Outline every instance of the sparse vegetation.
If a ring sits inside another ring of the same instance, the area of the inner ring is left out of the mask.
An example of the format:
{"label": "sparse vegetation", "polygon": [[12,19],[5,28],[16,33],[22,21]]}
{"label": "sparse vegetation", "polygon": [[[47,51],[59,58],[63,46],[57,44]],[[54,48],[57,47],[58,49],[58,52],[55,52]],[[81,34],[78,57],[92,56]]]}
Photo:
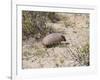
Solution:
{"label": "sparse vegetation", "polygon": [[40,48],[36,49],[36,52],[34,54],[34,56],[43,57],[44,56],[46,51],[42,48]]}
{"label": "sparse vegetation", "polygon": [[83,54],[88,53],[89,53],[89,43],[88,43],[80,49]]}
{"label": "sparse vegetation", "polygon": [[64,59],[62,58],[60,58],[60,63],[63,64],[64,63]]}
{"label": "sparse vegetation", "polygon": [[[21,46],[23,47],[22,54],[23,65],[23,69],[26,68],[41,68],[46,67],[44,68],[55,67],[66,67],[83,66],[89,66],[90,62],[89,58],[90,54],[89,47],[89,14],[81,13],[66,13],[48,12],[30,11],[22,11],[22,43],[25,43]],[[59,44],[55,45],[52,46],[47,48],[42,45],[41,41],[46,35],[52,33],[54,33],[57,32],[64,34],[65,38],[66,38],[66,42],[64,44],[63,42]],[[24,47],[27,46],[28,44],[28,47]]]}
{"label": "sparse vegetation", "polygon": [[84,65],[89,66],[90,62],[89,61],[89,43],[88,43],[80,49],[81,53],[80,55],[79,53],[79,58],[80,64],[81,62],[83,66]]}
{"label": "sparse vegetation", "polygon": [[[55,16],[57,16],[53,11],[52,13],[46,12],[39,12],[27,11],[23,11],[22,14],[22,27],[23,35],[23,39],[26,39],[30,37],[30,36],[35,38],[37,38],[35,39],[40,38],[44,36],[48,33],[50,33],[54,32],[54,29],[51,27],[47,27],[46,25],[47,21],[50,21],[55,22],[56,20],[56,23],[59,19]],[[38,35],[39,34],[41,35]]]}

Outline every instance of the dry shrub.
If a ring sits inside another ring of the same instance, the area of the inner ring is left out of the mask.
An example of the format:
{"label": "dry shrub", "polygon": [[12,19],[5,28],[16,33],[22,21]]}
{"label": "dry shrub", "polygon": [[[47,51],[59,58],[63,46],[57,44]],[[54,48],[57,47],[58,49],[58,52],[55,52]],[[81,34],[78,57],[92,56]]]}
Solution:
{"label": "dry shrub", "polygon": [[31,37],[35,37],[36,39],[39,38],[43,37],[44,36],[49,32],[50,33],[54,32],[53,28],[51,27],[46,27],[46,25],[47,21],[56,22],[59,20],[54,12],[45,12],[31,11],[23,11],[22,14],[22,31],[23,39],[26,39],[30,37],[31,35]]}

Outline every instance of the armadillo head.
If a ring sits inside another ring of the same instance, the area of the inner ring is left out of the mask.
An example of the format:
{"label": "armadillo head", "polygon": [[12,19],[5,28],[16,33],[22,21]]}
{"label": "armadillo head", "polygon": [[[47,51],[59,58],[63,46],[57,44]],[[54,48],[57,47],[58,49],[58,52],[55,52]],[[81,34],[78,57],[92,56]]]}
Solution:
{"label": "armadillo head", "polygon": [[61,38],[62,36],[62,41],[66,41],[65,35],[64,37],[62,34]]}

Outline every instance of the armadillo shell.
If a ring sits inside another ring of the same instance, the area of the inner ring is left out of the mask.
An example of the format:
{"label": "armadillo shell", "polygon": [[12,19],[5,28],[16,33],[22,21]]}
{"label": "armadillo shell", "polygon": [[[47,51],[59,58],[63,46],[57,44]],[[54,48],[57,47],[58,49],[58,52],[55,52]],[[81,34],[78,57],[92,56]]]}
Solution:
{"label": "armadillo shell", "polygon": [[60,33],[53,33],[51,34],[50,34],[43,38],[42,42],[44,46],[49,46],[55,44],[56,44],[62,41],[62,34]]}

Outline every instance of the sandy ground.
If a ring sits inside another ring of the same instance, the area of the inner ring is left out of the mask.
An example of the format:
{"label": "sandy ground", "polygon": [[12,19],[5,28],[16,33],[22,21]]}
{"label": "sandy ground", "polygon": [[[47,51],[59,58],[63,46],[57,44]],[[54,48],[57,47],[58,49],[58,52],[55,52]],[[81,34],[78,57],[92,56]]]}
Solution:
{"label": "sandy ground", "polygon": [[[56,23],[51,23],[49,22],[45,25],[50,26],[51,26],[56,30],[60,32],[65,36],[66,40],[66,43],[68,44],[63,43],[57,46],[49,48],[44,48],[42,44],[41,45],[41,41],[37,41],[33,38],[31,37],[27,40],[23,41],[23,47],[22,45],[23,50],[22,57],[22,68],[25,69],[30,68],[28,69],[33,68],[48,68],[65,67],[82,66],[88,66],[84,63],[86,63],[88,59],[89,61],[89,53],[85,53],[80,50],[83,49],[85,45],[89,44],[89,17],[87,15],[83,14],[84,15],[79,14],[75,15],[77,14],[69,14],[61,13],[63,14],[58,13],[58,14],[62,20]],[[87,55],[85,57],[83,54]],[[82,58],[82,54],[83,56]]]}

